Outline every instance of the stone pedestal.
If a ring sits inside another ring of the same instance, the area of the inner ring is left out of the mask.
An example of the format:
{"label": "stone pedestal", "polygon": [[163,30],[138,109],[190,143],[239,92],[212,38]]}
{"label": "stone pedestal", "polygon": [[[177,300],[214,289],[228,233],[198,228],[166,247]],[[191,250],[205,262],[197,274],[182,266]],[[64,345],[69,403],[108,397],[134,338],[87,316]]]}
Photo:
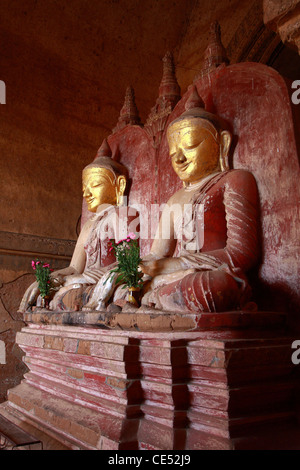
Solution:
{"label": "stone pedestal", "polygon": [[[295,339],[285,327],[285,315],[271,312],[236,312],[192,315],[181,318],[177,315],[168,316],[151,313],[129,313],[121,315],[113,330],[109,325],[113,321],[117,322],[117,315],[106,318],[97,313],[87,316],[84,323],[77,312],[59,315],[43,311],[27,315],[28,324],[17,336],[17,342],[25,354],[25,361],[29,369],[22,382],[8,392],[8,400],[0,406],[0,413],[42,440],[46,449],[66,448],[73,449],[149,449],[174,450],[219,449],[300,449],[299,429],[297,425],[297,394],[299,367],[292,362],[292,344]],[[151,330],[157,324],[161,324],[161,332]],[[183,330],[189,321],[188,332]]]}

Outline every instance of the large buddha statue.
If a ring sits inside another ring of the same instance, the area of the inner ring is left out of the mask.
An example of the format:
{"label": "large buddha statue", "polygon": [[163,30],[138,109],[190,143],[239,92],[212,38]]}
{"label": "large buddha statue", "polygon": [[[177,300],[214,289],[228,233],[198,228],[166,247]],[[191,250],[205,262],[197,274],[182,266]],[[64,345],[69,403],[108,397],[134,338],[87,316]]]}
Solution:
{"label": "large buddha statue", "polygon": [[256,182],[252,174],[242,169],[229,169],[228,157],[232,138],[221,119],[205,110],[195,87],[186,105],[186,111],[168,126],[167,135],[172,166],[183,183],[183,187],[172,196],[164,208],[156,235],[149,255],[143,259],[141,270],[152,278],[142,300],[142,305],[161,310],[177,312],[215,312],[242,308],[248,302],[251,291],[246,276],[247,271],[257,263],[259,253],[258,234],[258,212],[259,202]]}
{"label": "large buddha statue", "polygon": [[[117,241],[127,235],[127,212],[120,210],[128,178],[127,171],[125,167],[111,158],[111,151],[106,140],[105,140],[99,150],[96,159],[90,164],[85,167],[82,174],[83,196],[87,203],[88,210],[94,215],[87,220],[83,226],[77,241],[69,267],[53,272],[51,276],[54,284],[58,289],[49,305],[52,310],[77,310],[88,305],[97,283],[99,292],[99,280],[108,277],[110,269],[115,261],[115,257],[109,249],[110,245],[110,239]],[[34,304],[39,294],[37,283],[35,282],[27,290],[21,302],[20,311],[24,312],[30,306]],[[103,307],[111,294],[112,286],[108,279],[101,292],[97,294],[97,304]]]}

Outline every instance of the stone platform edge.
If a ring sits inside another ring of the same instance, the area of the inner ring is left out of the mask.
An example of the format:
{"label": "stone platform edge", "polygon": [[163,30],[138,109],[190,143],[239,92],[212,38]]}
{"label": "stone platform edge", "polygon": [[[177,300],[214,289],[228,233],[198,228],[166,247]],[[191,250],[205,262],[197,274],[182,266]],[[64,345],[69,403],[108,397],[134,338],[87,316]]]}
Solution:
{"label": "stone platform edge", "polygon": [[168,312],[160,312],[152,309],[143,311],[127,312],[117,312],[119,313],[92,311],[62,311],[64,312],[52,311],[41,308],[37,308],[33,311],[24,313],[23,319],[27,323],[50,325],[72,325],[96,327],[104,329],[149,332],[199,331],[204,330],[230,328],[281,328],[286,326],[287,316],[285,313],[262,311],[246,311],[242,310],[217,313],[204,313],[184,314]]}

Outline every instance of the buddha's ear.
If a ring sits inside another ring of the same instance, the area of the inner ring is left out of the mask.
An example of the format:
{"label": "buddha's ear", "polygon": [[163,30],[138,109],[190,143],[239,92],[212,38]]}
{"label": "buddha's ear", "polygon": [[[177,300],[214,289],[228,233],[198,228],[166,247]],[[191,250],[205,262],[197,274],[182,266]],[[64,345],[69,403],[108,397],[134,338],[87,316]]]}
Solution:
{"label": "buddha's ear", "polygon": [[228,157],[231,143],[232,141],[232,137],[230,132],[226,130],[223,130],[220,134],[220,161],[221,169],[222,171],[226,171],[230,169],[229,166],[229,161]]}
{"label": "buddha's ear", "polygon": [[119,175],[116,182],[117,201],[117,205],[122,205],[123,197],[126,188],[127,180],[126,182],[126,177],[123,175]]}

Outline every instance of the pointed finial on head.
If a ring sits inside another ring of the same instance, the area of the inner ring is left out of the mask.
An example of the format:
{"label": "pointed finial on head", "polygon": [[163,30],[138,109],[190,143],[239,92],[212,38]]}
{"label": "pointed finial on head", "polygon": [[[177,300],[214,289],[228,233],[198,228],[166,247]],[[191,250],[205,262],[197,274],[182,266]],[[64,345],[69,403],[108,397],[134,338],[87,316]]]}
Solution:
{"label": "pointed finial on head", "polygon": [[190,95],[185,104],[185,110],[187,111],[194,108],[201,108],[205,109],[205,105],[202,99],[199,95],[197,89],[195,85],[192,86],[192,91]]}
{"label": "pointed finial on head", "polygon": [[98,148],[97,154],[95,158],[96,160],[96,158],[105,156],[106,157],[112,157],[112,152],[110,147],[106,138],[105,138],[102,143],[99,149]]}
{"label": "pointed finial on head", "polygon": [[224,122],[216,115],[209,112],[205,109],[205,104],[204,102],[198,93],[196,85],[193,84],[191,87],[191,92],[185,104],[185,110],[182,114],[169,124],[169,129],[175,124],[186,120],[190,121],[195,118],[204,120],[208,122],[211,129],[211,123],[216,130],[212,132],[216,132],[226,128]]}

